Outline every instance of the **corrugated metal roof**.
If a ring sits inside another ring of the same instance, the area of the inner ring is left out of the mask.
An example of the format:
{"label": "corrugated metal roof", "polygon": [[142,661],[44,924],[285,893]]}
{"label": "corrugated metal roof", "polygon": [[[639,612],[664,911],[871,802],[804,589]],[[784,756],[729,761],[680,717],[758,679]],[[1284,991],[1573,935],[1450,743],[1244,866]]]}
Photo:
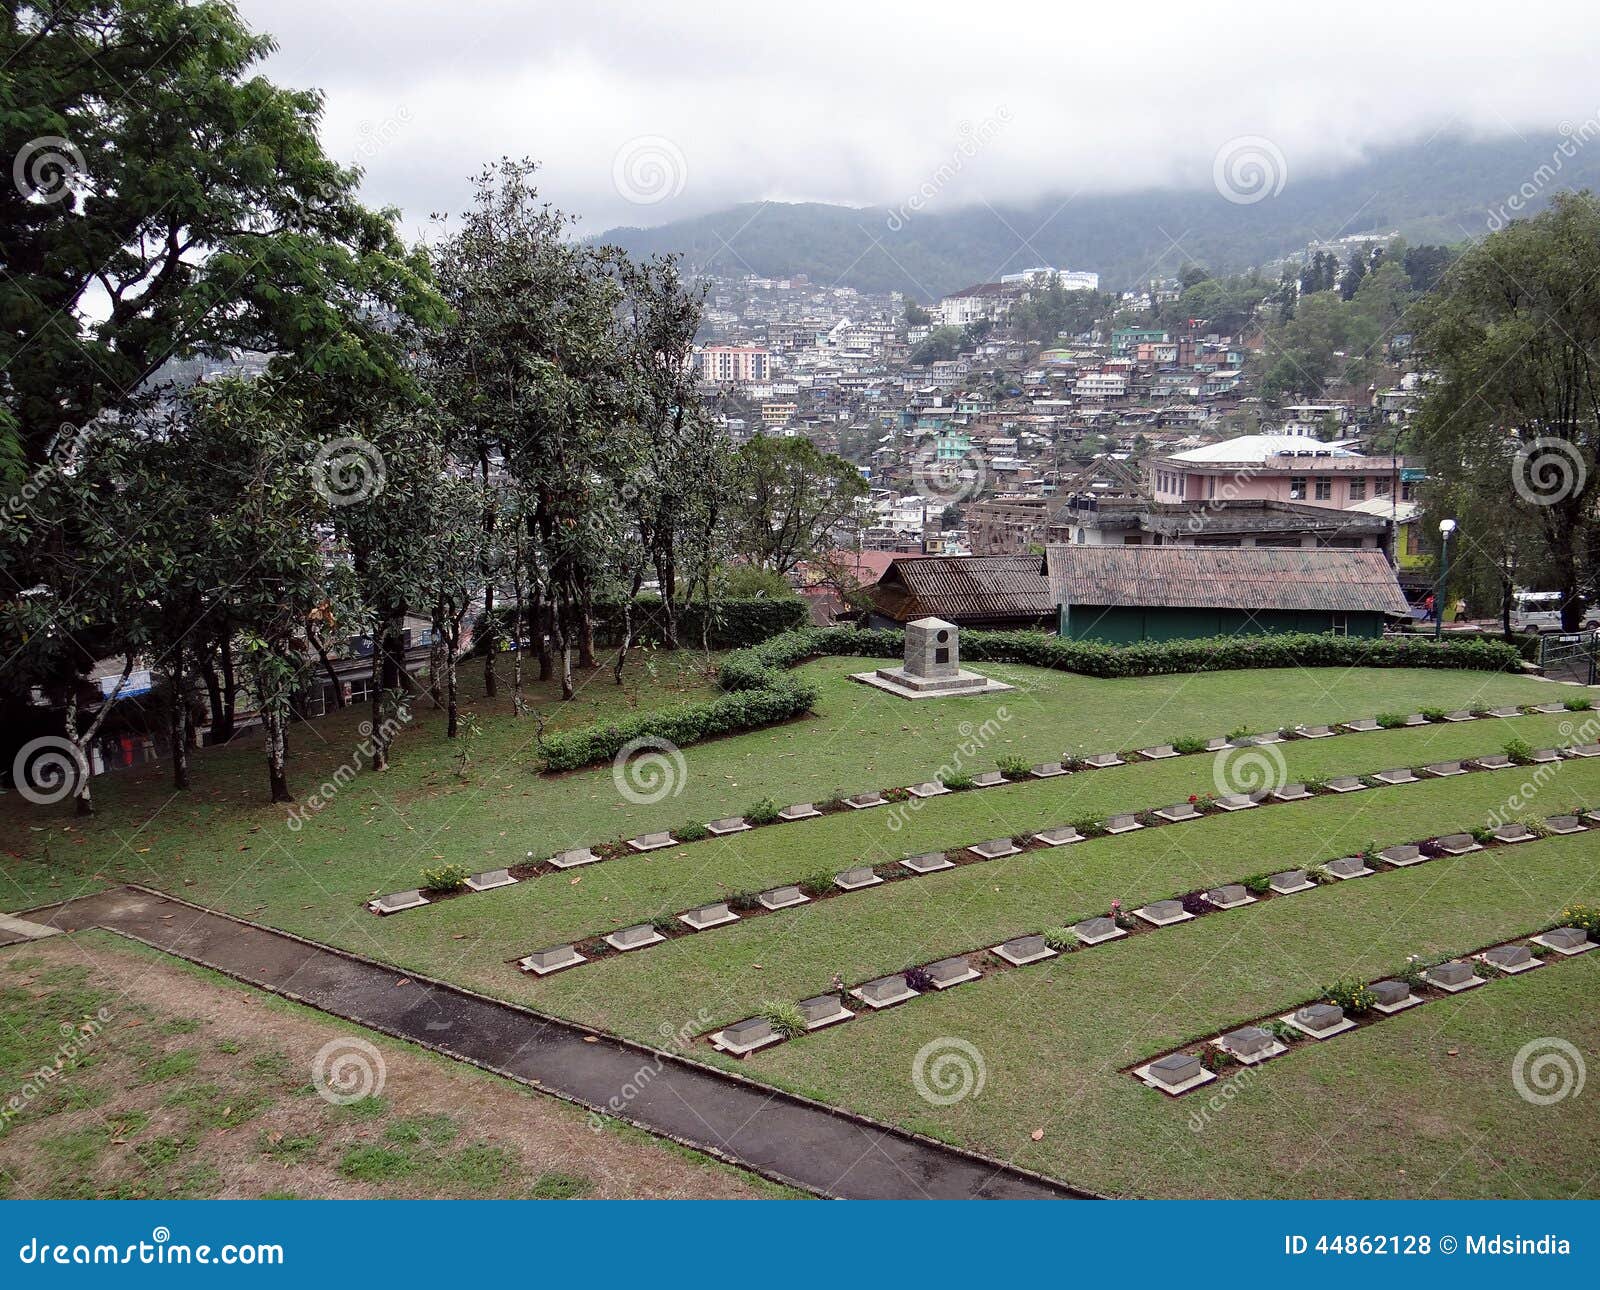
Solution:
{"label": "corrugated metal roof", "polygon": [[1382,551],[1325,549],[1313,550],[1202,547],[1088,546],[1053,544],[1047,548],[1046,564],[1052,599],[1058,604],[1128,607],[1232,608],[1250,611],[1299,610],[1340,613],[1373,612],[1405,617],[1409,611],[1393,570]]}
{"label": "corrugated metal roof", "polygon": [[930,615],[954,621],[1011,617],[1022,619],[1052,617],[1056,609],[1038,555],[1009,555],[1001,556],[933,556],[903,557],[895,560],[871,592],[880,612],[903,623]]}

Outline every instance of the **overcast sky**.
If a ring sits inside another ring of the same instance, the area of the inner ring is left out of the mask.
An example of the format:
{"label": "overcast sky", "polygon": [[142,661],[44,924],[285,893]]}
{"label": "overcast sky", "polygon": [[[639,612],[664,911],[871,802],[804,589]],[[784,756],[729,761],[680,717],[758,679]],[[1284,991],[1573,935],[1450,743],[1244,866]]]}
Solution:
{"label": "overcast sky", "polygon": [[662,222],[740,201],[768,198],[898,206],[921,189],[930,209],[1059,193],[1210,184],[1219,148],[1242,136],[1287,182],[1357,157],[1372,145],[1423,139],[1440,130],[1550,137],[1600,114],[1600,33],[1586,6],[1574,2],[1263,4],[1005,2],[893,4],[812,0],[800,4],[491,0],[237,0],[246,20],[280,41],[268,71],[279,82],[326,91],[325,145],[336,158],[363,166],[367,200],[402,207],[409,231],[422,231],[430,211],[459,211],[471,172],[502,153],[542,160],[544,195],[584,219],[582,231]]}

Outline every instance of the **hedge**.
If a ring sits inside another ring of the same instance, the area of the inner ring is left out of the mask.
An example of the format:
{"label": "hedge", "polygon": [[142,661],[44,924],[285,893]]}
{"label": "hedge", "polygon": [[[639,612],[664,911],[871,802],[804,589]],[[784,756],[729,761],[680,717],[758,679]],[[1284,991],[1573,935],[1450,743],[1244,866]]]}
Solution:
{"label": "hedge", "polygon": [[[1310,634],[1236,636],[1119,646],[1068,641],[1044,633],[964,631],[960,644],[966,660],[1024,664],[1104,678],[1295,666],[1372,666],[1442,668],[1499,671],[1516,668],[1521,660],[1517,648],[1499,641],[1413,637],[1367,638]],[[809,657],[828,656],[899,658],[903,652],[903,632],[835,627],[792,630],[727,656],[718,671],[718,683],[724,694],[707,702],[681,705],[546,738],[542,750],[544,768],[560,772],[612,759],[632,741],[644,739],[665,740],[680,748],[707,738],[760,728],[804,714],[818,698],[815,686],[792,675],[789,670]]]}

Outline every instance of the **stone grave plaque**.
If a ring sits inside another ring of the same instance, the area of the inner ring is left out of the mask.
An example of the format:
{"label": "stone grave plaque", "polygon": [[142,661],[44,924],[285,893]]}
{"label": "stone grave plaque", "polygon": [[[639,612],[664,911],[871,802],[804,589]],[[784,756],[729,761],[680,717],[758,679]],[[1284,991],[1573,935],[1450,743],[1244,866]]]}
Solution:
{"label": "stone grave plaque", "polygon": [[994,953],[1015,966],[1021,966],[1055,956],[1056,952],[1049,947],[1042,935],[1026,935],[1005,942],[994,948]]}
{"label": "stone grave plaque", "polygon": [[1425,979],[1431,984],[1447,990],[1462,988],[1474,982],[1476,978],[1471,964],[1461,960],[1453,960],[1433,966],[1424,973]]}
{"label": "stone grave plaque", "polygon": [[1224,737],[1218,736],[1207,740],[1204,751],[1209,752],[1213,752],[1220,751],[1229,746],[1228,740]]}
{"label": "stone grave plaque", "polygon": [[1529,754],[1528,760],[1530,764],[1551,764],[1561,761],[1561,755],[1558,749],[1552,748],[1538,749]]}
{"label": "stone grave plaque", "polygon": [[1150,1064],[1147,1068],[1148,1075],[1155,1082],[1170,1089],[1179,1087],[1203,1074],[1203,1068],[1198,1058],[1186,1053],[1175,1053]]}
{"label": "stone grave plaque", "polygon": [[811,803],[801,803],[788,806],[779,811],[779,818],[785,821],[792,821],[817,817],[822,813]]}
{"label": "stone grave plaque", "polygon": [[466,880],[466,885],[469,889],[479,892],[514,884],[518,881],[511,876],[507,869],[501,868],[477,873]]}
{"label": "stone grave plaque", "polygon": [[1302,783],[1289,783],[1273,790],[1272,796],[1278,800],[1283,802],[1299,800],[1312,796]]}
{"label": "stone grave plaque", "polygon": [[1356,732],[1369,732],[1379,729],[1378,722],[1373,718],[1368,717],[1344,723],[1344,727],[1347,731]]}
{"label": "stone grave plaque", "polygon": [[662,831],[643,835],[629,840],[628,846],[637,852],[647,852],[671,847],[677,845],[677,841],[671,836],[670,832]]}
{"label": "stone grave plaque", "polygon": [[847,797],[846,805],[852,809],[861,810],[884,805],[886,800],[881,793],[875,791]]}
{"label": "stone grave plaque", "polygon": [[1411,990],[1409,985],[1402,981],[1394,980],[1383,980],[1372,984],[1369,988],[1376,1000],[1377,1006],[1392,1008],[1411,997]]}
{"label": "stone grave plaque", "polygon": [[1150,748],[1139,750],[1141,756],[1149,760],[1160,760],[1175,757],[1179,755],[1171,745],[1161,745]]}
{"label": "stone grave plaque", "polygon": [[895,974],[867,982],[855,992],[865,1002],[874,1007],[884,1007],[911,997],[916,993],[910,989],[904,974]]}
{"label": "stone grave plaque", "polygon": [[1545,932],[1537,939],[1552,948],[1569,953],[1576,952],[1590,943],[1586,929],[1574,927],[1558,927]]}
{"label": "stone grave plaque", "polygon": [[1029,772],[1030,776],[1040,779],[1056,777],[1067,773],[1063,764],[1059,761],[1053,761],[1038,764],[1032,767]]}
{"label": "stone grave plaque", "polygon": [[570,944],[563,944],[531,953],[519,961],[520,967],[537,975],[543,975],[588,961]]}
{"label": "stone grave plaque", "polygon": [[1403,725],[1406,727],[1415,727],[1429,724],[1428,719],[1422,713],[1413,713],[1406,716]]}
{"label": "stone grave plaque", "polygon": [[1288,894],[1300,891],[1312,885],[1304,869],[1293,869],[1270,876],[1270,887],[1279,894]]}
{"label": "stone grave plaque", "polygon": [[1366,786],[1358,777],[1350,776],[1342,776],[1328,780],[1328,786],[1331,791],[1338,793],[1345,793],[1363,790]]}
{"label": "stone grave plaque", "polygon": [[901,866],[916,874],[925,874],[955,867],[943,851],[911,856],[900,861]]}
{"label": "stone grave plaque", "polygon": [[1512,765],[1510,759],[1504,754],[1496,753],[1473,758],[1470,764],[1484,770],[1489,770],[1506,768]]}
{"label": "stone grave plaque", "polygon": [[914,797],[921,799],[926,799],[946,794],[951,791],[941,783],[937,781],[929,781],[909,787],[907,791]]}
{"label": "stone grave plaque", "polygon": [[606,942],[619,951],[628,951],[651,945],[667,939],[650,924],[646,923],[623,928],[604,937]]}
{"label": "stone grave plaque", "polygon": [[1228,908],[1253,902],[1254,898],[1243,884],[1226,884],[1206,892],[1205,897],[1208,902],[1219,908]]}
{"label": "stone grave plaque", "polygon": [[835,882],[837,886],[846,891],[879,884],[883,881],[869,866],[857,866],[836,875]]}
{"label": "stone grave plaque", "polygon": [[984,859],[994,859],[1017,854],[1020,849],[1008,837],[989,840],[968,848],[969,852]]}
{"label": "stone grave plaque", "polygon": [[773,1042],[779,1038],[766,1018],[751,1018],[726,1027],[719,1033],[720,1046],[732,1053],[741,1055]]}
{"label": "stone grave plaque", "polygon": [[1480,850],[1480,846],[1469,833],[1457,833],[1441,836],[1437,841],[1437,846],[1447,854],[1454,856]]}
{"label": "stone grave plaque", "polygon": [[1520,708],[1516,706],[1501,706],[1490,709],[1487,715],[1491,717],[1500,718],[1507,718],[1516,717],[1522,715]]}
{"label": "stone grave plaque", "polygon": [[1221,1039],[1221,1046],[1227,1051],[1239,1058],[1251,1058],[1266,1053],[1273,1045],[1274,1039],[1270,1032],[1260,1027],[1251,1025],[1224,1034]]}
{"label": "stone grave plaque", "polygon": [[978,978],[981,974],[975,970],[965,956],[953,956],[928,965],[926,969],[936,989],[942,990],[958,984]]}
{"label": "stone grave plaque", "polygon": [[1464,769],[1459,761],[1446,761],[1427,765],[1425,769],[1432,777],[1449,777],[1464,774]]}
{"label": "stone grave plaque", "polygon": [[1565,835],[1585,831],[1584,825],[1576,815],[1562,815],[1548,818],[1545,822],[1545,826],[1550,833],[1557,835]]}
{"label": "stone grave plaque", "polygon": [[1129,814],[1112,815],[1107,823],[1106,832],[1114,835],[1133,831],[1144,827],[1138,821],[1135,815]]}
{"label": "stone grave plaque", "polygon": [[979,773],[973,777],[973,786],[978,789],[1003,785],[1008,782],[1003,774],[998,770],[991,770]]}
{"label": "stone grave plaque", "polygon": [[1470,721],[1474,719],[1473,714],[1467,710],[1458,710],[1446,714],[1445,718],[1445,722],[1456,723]]}
{"label": "stone grave plaque", "polygon": [[418,888],[381,896],[369,903],[369,909],[380,915],[387,915],[422,906],[430,903]]}
{"label": "stone grave plaque", "polygon": [[1419,845],[1405,844],[1387,848],[1379,852],[1380,858],[1397,867],[1404,867],[1421,862],[1426,858],[1422,856]]}
{"label": "stone grave plaque", "polygon": [[1313,1033],[1324,1033],[1340,1025],[1346,1019],[1343,1009],[1337,1005],[1323,1002],[1309,1005],[1296,1011],[1293,1020],[1302,1028]]}
{"label": "stone grave plaque", "polygon": [[1083,759],[1086,767],[1093,769],[1109,768],[1123,764],[1122,760],[1113,753],[1097,753]]}
{"label": "stone grave plaque", "polygon": [[1570,746],[1567,751],[1569,756],[1584,758],[1600,756],[1600,742]]}
{"label": "stone grave plaque", "polygon": [[1328,725],[1313,725],[1299,728],[1299,733],[1302,738],[1320,739],[1332,736],[1335,732]]}
{"label": "stone grave plaque", "polygon": [[1565,705],[1560,702],[1547,702],[1531,706],[1530,711],[1535,714],[1557,714],[1565,711]]}
{"label": "stone grave plaque", "polygon": [[585,865],[597,862],[600,858],[588,847],[581,847],[563,851],[552,857],[548,863],[560,869],[566,869]]}
{"label": "stone grave plaque", "polygon": [[712,821],[707,826],[707,831],[716,836],[723,836],[749,830],[754,827],[741,817],[729,817]]}
{"label": "stone grave plaque", "polygon": [[703,930],[733,922],[739,919],[726,902],[716,902],[711,904],[690,910],[680,915],[680,920],[695,930]]}
{"label": "stone grave plaque", "polygon": [[834,1022],[845,1020],[853,1016],[849,1009],[845,1008],[836,994],[827,994],[802,1000],[798,1005],[806,1021],[808,1029],[816,1029]]}
{"label": "stone grave plaque", "polygon": [[1216,799],[1216,804],[1219,809],[1230,812],[1253,808],[1258,804],[1250,794],[1225,794]]}
{"label": "stone grave plaque", "polygon": [[1068,844],[1084,840],[1074,826],[1063,826],[1046,830],[1034,835],[1034,840],[1048,846],[1054,847]]}
{"label": "stone grave plaque", "polygon": [[1185,921],[1194,916],[1185,911],[1181,900],[1167,899],[1154,902],[1136,911],[1141,918],[1154,925],[1161,926],[1180,921]]}
{"label": "stone grave plaque", "polygon": [[1397,785],[1415,782],[1418,777],[1408,768],[1394,768],[1377,773],[1374,778],[1386,784]]}
{"label": "stone grave plaque", "polygon": [[796,885],[787,885],[759,893],[757,899],[760,904],[770,910],[778,910],[807,903],[810,898]]}
{"label": "stone grave plaque", "polygon": [[1181,822],[1197,818],[1201,815],[1195,805],[1187,801],[1183,801],[1166,807],[1156,812],[1157,816],[1170,822]]}
{"label": "stone grave plaque", "polygon": [[1523,842],[1534,839],[1536,835],[1527,825],[1516,822],[1512,822],[1500,826],[1494,830],[1494,837],[1499,842],[1509,844]]}
{"label": "stone grave plaque", "polygon": [[1341,879],[1349,879],[1364,876],[1371,872],[1360,856],[1340,858],[1330,862],[1325,866],[1328,872]]}
{"label": "stone grave plaque", "polygon": [[1122,936],[1126,933],[1110,917],[1100,916],[1081,921],[1072,928],[1076,936],[1086,944],[1092,944]]}
{"label": "stone grave plaque", "polygon": [[1496,947],[1486,951],[1483,957],[1489,963],[1503,970],[1511,972],[1528,967],[1537,961],[1525,945],[1516,944]]}

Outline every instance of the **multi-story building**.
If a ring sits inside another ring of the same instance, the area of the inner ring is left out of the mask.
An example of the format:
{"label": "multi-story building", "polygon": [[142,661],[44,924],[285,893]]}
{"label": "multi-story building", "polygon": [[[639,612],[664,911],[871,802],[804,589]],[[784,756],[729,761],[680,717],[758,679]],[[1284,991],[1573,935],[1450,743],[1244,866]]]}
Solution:
{"label": "multi-story building", "polygon": [[1262,434],[1241,437],[1153,459],[1145,468],[1150,496],[1159,503],[1177,504],[1254,499],[1345,509],[1376,499],[1410,500],[1412,485],[1403,458],[1368,457],[1302,435]]}
{"label": "multi-story building", "polygon": [[747,384],[768,381],[771,375],[770,351],[764,347],[740,345],[707,346],[695,354],[696,368],[703,380],[715,383]]}

